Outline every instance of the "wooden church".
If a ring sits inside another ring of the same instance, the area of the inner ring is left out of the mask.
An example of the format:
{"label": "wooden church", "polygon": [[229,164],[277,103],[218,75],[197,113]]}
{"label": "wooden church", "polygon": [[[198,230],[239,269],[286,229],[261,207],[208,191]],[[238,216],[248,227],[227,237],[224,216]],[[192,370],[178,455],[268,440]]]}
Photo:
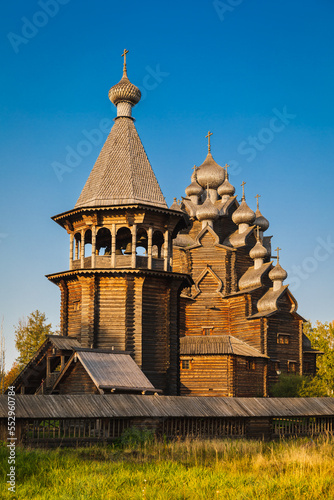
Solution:
{"label": "wooden church", "polygon": [[183,199],[168,207],[135,127],[132,109],[141,99],[140,90],[128,80],[125,50],[122,79],[109,90],[109,98],[118,110],[115,122],[74,208],[52,218],[69,234],[69,269],[47,276],[61,291],[61,336],[49,336],[15,381],[16,388],[23,394],[97,394],[114,393],[244,397],[269,396],[271,384],[277,381],[280,373],[315,374],[316,353],[303,333],[303,319],[297,312],[297,303],[284,281],[288,275],[279,263],[278,248],[276,266],[272,259],[271,236],[264,236],[270,224],[259,210],[258,196],[256,213],[247,205],[244,188],[240,204],[228,177],[228,165],[221,167],[213,158],[208,134],[208,153],[203,163],[195,168]]}

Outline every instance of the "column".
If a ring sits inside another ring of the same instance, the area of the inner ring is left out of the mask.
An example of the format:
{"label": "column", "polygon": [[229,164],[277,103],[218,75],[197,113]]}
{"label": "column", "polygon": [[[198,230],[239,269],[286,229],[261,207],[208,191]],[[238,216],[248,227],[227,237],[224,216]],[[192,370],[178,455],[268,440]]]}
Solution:
{"label": "column", "polygon": [[131,266],[132,268],[136,268],[136,248],[137,230],[137,226],[138,225],[134,224],[131,229],[132,237],[132,247]]}
{"label": "column", "polygon": [[148,230],[148,269],[152,269],[152,244],[153,232],[153,228],[151,225]]}
{"label": "column", "polygon": [[70,246],[69,263],[69,269],[72,270],[73,268],[73,244],[74,236],[72,232],[70,235]]}
{"label": "column", "polygon": [[112,224],[111,237],[111,266],[112,268],[116,268],[116,224]]}
{"label": "column", "polygon": [[84,267],[84,262],[85,244],[85,231],[83,228],[81,231],[81,236],[80,253],[80,266],[82,270]]}
{"label": "column", "polygon": [[92,248],[91,263],[91,267],[94,268],[95,268],[96,258],[96,225],[92,226]]}
{"label": "column", "polygon": [[169,270],[168,262],[169,260],[169,235],[168,228],[165,232],[164,237],[164,270],[167,271]]}

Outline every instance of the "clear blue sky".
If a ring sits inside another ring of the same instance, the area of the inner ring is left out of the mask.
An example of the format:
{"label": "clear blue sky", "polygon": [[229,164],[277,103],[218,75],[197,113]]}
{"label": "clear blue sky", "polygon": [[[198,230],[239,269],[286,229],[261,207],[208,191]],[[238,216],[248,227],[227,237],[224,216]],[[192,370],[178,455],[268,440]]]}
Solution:
{"label": "clear blue sky", "polygon": [[[2,76],[0,84],[1,128],[1,209],[0,230],[1,276],[0,302],[7,348],[7,369],[15,358],[13,325],[36,309],[43,310],[55,328],[59,322],[60,291],[43,275],[68,269],[69,242],[67,233],[49,218],[54,215],[73,208],[106,137],[105,133],[90,135],[93,129],[99,129],[102,119],[114,119],[115,109],[108,99],[108,89],[122,78],[122,50],[128,48],[128,73],[131,81],[141,88],[144,99],[133,109],[138,131],[169,206],[175,196],[180,198],[189,183],[193,165],[202,163],[206,155],[206,132],[212,131],[212,153],[218,164],[232,164],[230,178],[240,197],[240,183],[246,181],[246,200],[254,210],[256,193],[260,193],[260,208],[271,224],[267,234],[273,234],[273,248],[281,247],[281,264],[290,273],[287,280],[299,304],[299,313],[310,320],[333,321],[334,234],[333,211],[334,104],[333,99],[334,6],[332,0],[302,0],[273,2],[268,0],[174,1],[167,2],[128,0],[120,2],[101,0],[97,2],[80,0],[3,1],[0,22],[0,41]],[[81,152],[74,163],[66,162],[66,155],[72,150]],[[67,166],[67,171],[57,175],[54,169],[55,162]],[[83,146],[88,134],[92,141]]]}

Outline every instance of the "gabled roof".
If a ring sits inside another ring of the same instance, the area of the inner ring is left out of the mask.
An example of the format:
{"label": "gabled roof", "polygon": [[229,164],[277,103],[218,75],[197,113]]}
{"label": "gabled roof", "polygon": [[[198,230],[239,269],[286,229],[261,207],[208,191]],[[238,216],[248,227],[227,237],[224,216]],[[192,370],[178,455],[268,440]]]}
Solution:
{"label": "gabled roof", "polygon": [[120,205],[141,203],[164,208],[168,208],[157,180],[151,166],[132,119],[128,117],[118,117],[115,122],[87,181],[75,206],[77,208]]}
{"label": "gabled roof", "polygon": [[217,335],[207,336],[200,335],[198,336],[185,336],[180,339],[180,355],[187,355],[223,354],[227,355],[227,354],[250,357],[260,357],[267,358],[267,356],[261,353],[261,352],[242,341],[232,336],[228,335],[216,336]]}
{"label": "gabled roof", "polygon": [[50,345],[61,351],[70,351],[81,346],[77,339],[72,337],[67,337],[56,335],[46,335],[46,339],[26,365],[24,367],[13,382],[13,383],[17,388],[22,383],[26,384],[30,377],[36,378],[39,376],[41,381],[35,386],[37,387],[44,377],[44,373],[46,369],[46,360],[45,356]]}
{"label": "gabled roof", "polygon": [[101,392],[105,389],[147,391],[157,391],[137,365],[130,355],[110,352],[104,352],[92,350],[86,350],[78,349],[71,357],[61,375],[57,380],[53,388],[53,391],[58,385],[62,379],[67,376],[75,362],[80,362],[96,386]]}

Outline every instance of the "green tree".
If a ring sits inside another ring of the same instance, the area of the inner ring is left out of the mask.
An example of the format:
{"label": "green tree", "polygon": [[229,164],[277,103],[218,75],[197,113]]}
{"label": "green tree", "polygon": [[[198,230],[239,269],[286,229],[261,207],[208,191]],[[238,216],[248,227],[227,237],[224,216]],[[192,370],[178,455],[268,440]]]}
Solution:
{"label": "green tree", "polygon": [[310,322],[304,323],[304,332],[310,340],[313,348],[322,352],[323,354],[317,356],[317,373],[314,379],[314,384],[323,385],[328,396],[334,396],[334,327],[333,323],[322,323],[317,321],[314,327]]}
{"label": "green tree", "polygon": [[30,314],[27,318],[19,320],[18,324],[15,329],[15,344],[19,354],[17,361],[19,368],[23,368],[45,340],[47,335],[53,333],[51,329],[51,324],[46,324],[46,315],[37,310]]}

